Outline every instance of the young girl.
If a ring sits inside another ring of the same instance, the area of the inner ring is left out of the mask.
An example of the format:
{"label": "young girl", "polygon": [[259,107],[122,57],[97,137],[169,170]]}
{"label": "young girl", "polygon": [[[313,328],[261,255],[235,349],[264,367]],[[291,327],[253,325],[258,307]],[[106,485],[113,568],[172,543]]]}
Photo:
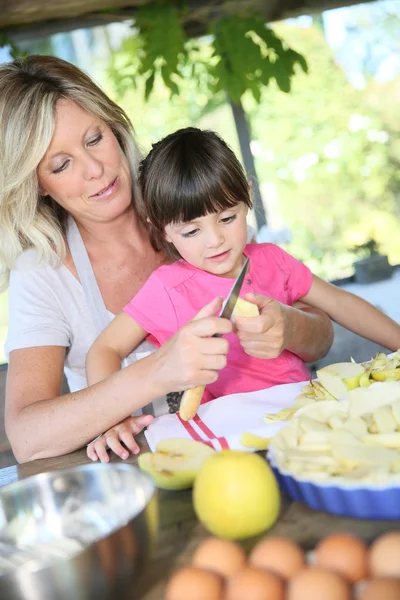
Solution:
{"label": "young girl", "polygon": [[400,348],[400,326],[374,307],[360,298],[328,283],[311,273],[305,265],[273,244],[247,244],[247,214],[252,205],[248,182],[240,163],[225,142],[213,132],[187,128],[175,132],[156,144],[141,165],[140,179],[145,217],[148,221],[153,245],[171,257],[171,264],[163,265],[153,273],[139,292],[94,342],[87,356],[86,367],[89,386],[120,369],[122,360],[147,336],[157,347],[165,342],[216,296],[226,297],[247,256],[251,260],[240,295],[260,308],[260,317],[236,318],[235,333],[228,334],[229,349],[226,366],[219,373],[218,380],[206,387],[202,402],[231,393],[255,391],[279,384],[308,380],[309,374],[302,359],[290,350],[294,348],[295,333],[266,355],[262,341],[268,329],[273,343],[274,331],[298,300],[323,310],[335,321],[353,331],[392,350]]}

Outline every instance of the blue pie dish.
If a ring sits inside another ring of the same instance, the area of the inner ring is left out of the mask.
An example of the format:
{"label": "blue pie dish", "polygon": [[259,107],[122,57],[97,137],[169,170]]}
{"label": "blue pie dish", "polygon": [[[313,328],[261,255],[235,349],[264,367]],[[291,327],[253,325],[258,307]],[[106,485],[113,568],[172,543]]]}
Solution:
{"label": "blue pie dish", "polygon": [[289,495],[294,500],[307,505],[317,511],[325,512],[344,517],[374,520],[400,520],[400,483],[382,485],[376,485],[353,482],[342,484],[324,481],[318,482],[310,480],[305,477],[297,477],[278,468],[271,450],[266,454],[282,491]]}

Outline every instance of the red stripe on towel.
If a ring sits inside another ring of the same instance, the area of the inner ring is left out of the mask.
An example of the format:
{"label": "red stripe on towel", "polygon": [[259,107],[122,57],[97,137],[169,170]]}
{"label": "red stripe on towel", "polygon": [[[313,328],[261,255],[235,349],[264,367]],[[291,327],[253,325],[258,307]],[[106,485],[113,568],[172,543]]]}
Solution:
{"label": "red stripe on towel", "polygon": [[229,449],[229,445],[225,437],[217,437],[208,427],[200,417],[197,413],[193,419],[193,420],[196,424],[209,438],[210,439],[216,439],[220,444],[223,450],[224,449]]}
{"label": "red stripe on towel", "polygon": [[217,438],[218,439],[216,435],[211,431],[199,416],[200,415],[196,414],[193,419],[193,420],[197,425],[209,439],[213,439]]}
{"label": "red stripe on towel", "polygon": [[222,448],[225,449],[230,449],[229,445],[225,437],[219,437],[221,438],[217,438],[220,443]]}
{"label": "red stripe on towel", "polygon": [[209,442],[205,440],[200,436],[189,422],[184,420],[180,417],[179,413],[176,413],[178,418],[180,422],[192,438],[196,441],[202,442],[212,448],[214,448],[211,442]]}

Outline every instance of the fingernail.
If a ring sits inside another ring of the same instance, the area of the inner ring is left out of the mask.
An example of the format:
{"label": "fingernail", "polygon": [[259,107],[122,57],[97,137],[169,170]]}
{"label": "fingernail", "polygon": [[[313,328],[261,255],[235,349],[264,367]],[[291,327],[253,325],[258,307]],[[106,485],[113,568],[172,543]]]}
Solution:
{"label": "fingernail", "polygon": [[127,452],[123,452],[121,455],[121,458],[125,460],[126,459],[128,458],[129,454]]}

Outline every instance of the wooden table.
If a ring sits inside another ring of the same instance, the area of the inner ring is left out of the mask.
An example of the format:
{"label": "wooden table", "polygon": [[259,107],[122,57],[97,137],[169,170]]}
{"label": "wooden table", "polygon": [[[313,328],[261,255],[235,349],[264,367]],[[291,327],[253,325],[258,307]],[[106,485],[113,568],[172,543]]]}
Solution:
{"label": "wooden table", "polygon": [[[192,507],[191,490],[180,492],[159,491],[160,529],[158,543],[154,557],[138,582],[139,596],[142,600],[162,600],[166,582],[174,569],[189,562],[192,554],[198,543],[209,535],[196,518]],[[296,541],[306,550],[313,548],[320,538],[334,531],[342,531],[354,533],[369,542],[377,535],[388,530],[400,529],[400,521],[371,521],[342,518],[314,511],[303,505],[293,501],[282,495],[282,510],[279,520],[268,534],[286,536]],[[0,487],[38,473],[83,464],[90,462],[84,449],[65,456],[39,460],[0,470]],[[139,435],[138,442],[143,451],[149,450],[144,437]],[[131,457],[125,462],[137,464],[137,457]],[[247,543],[248,549],[255,541]]]}

